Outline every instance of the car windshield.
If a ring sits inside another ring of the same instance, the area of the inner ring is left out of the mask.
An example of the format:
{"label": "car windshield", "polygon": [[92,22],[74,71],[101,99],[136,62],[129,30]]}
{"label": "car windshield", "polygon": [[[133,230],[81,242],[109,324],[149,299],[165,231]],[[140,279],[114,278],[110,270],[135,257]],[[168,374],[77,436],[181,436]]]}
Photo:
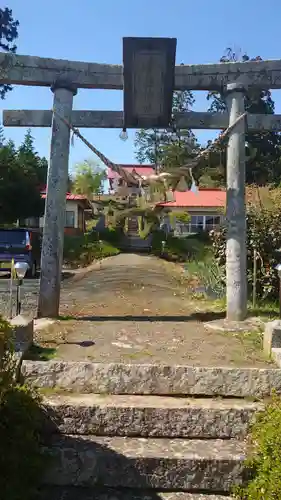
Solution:
{"label": "car windshield", "polygon": [[25,245],[26,243],[26,233],[23,231],[18,231],[0,230],[0,245],[14,245],[18,244],[21,245]]}

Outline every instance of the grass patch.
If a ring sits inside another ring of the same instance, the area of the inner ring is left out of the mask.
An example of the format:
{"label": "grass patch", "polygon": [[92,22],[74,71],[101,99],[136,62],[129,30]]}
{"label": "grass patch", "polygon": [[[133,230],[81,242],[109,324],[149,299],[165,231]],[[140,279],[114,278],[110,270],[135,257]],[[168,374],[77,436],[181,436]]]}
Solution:
{"label": "grass patch", "polygon": [[251,315],[263,318],[269,320],[279,319],[280,315],[279,308],[279,303],[278,303],[274,301],[273,302],[267,301],[263,301],[263,302],[259,304],[254,308],[252,304],[250,302],[249,307],[249,311]]}
{"label": "grass patch", "polygon": [[245,465],[247,472],[244,485],[235,489],[234,494],[236,499],[247,500],[277,500],[281,498],[281,456],[280,452],[281,446],[281,401],[280,397],[274,396],[266,405],[265,410],[259,413],[251,430],[249,438],[249,448],[250,452]]}
{"label": "grass patch", "polygon": [[43,347],[37,344],[33,344],[25,355],[25,359],[27,360],[38,361],[49,361],[53,359],[56,356],[57,350],[56,348],[47,347]]}
{"label": "grass patch", "polygon": [[[248,305],[248,317],[255,317],[260,318],[263,322],[271,321],[275,319],[279,319],[279,304],[275,302],[265,301],[259,304],[254,308],[251,302],[249,300]],[[201,293],[195,292],[192,294],[192,298],[197,305],[203,311],[226,312],[226,298],[211,299],[206,293],[202,292]]]}

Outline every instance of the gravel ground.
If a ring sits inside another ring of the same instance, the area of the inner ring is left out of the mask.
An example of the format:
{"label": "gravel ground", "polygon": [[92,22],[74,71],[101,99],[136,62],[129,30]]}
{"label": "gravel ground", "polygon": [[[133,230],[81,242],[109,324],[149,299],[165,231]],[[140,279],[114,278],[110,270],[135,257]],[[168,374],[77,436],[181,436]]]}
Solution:
{"label": "gravel ground", "polygon": [[244,334],[222,333],[206,330],[203,323],[220,316],[210,308],[209,312],[202,303],[193,301],[175,273],[175,267],[150,256],[140,256],[133,254],[122,254],[105,260],[94,270],[78,281],[66,281],[62,290],[61,313],[64,317],[49,329],[37,334],[37,340],[41,346],[55,349],[57,357],[62,359],[136,363],[171,363],[207,366],[244,366],[269,367],[274,365],[269,363],[262,353],[259,334]]}

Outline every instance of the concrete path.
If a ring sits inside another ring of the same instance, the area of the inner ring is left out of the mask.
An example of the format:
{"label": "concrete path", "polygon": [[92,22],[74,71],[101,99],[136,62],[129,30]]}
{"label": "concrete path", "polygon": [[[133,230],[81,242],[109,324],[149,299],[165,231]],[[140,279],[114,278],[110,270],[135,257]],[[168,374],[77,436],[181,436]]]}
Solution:
{"label": "concrete path", "polygon": [[61,310],[62,319],[46,331],[37,334],[42,346],[56,348],[56,355],[60,358],[70,360],[85,360],[111,362],[188,364],[212,366],[224,365],[239,366],[268,366],[268,362],[264,357],[259,344],[260,338],[259,334],[230,334],[209,331],[204,328],[204,322],[220,316],[212,311],[211,303],[209,312],[200,302],[193,300],[188,291],[179,279],[179,272],[175,273],[175,266],[151,256],[141,256],[133,254],[123,254],[104,260],[87,274],[65,282],[62,293]]}

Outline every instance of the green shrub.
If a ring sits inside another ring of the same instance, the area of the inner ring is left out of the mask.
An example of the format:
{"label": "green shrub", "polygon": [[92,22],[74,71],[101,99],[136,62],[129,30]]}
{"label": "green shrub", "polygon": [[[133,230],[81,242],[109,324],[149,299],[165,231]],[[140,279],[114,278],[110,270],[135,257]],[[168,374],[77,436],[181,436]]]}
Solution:
{"label": "green shrub", "polygon": [[[179,238],[172,235],[166,235],[164,231],[155,231],[152,235],[152,253],[165,259],[183,262],[196,259],[199,260],[204,259],[206,255],[209,251],[209,245],[200,241],[200,240],[195,237]],[[163,248],[163,241],[165,242],[165,246]]]}
{"label": "green shrub", "polygon": [[[279,284],[279,280],[275,268],[281,256],[277,251],[281,246],[281,190],[279,190],[279,196],[276,197],[276,190],[268,191],[268,204],[262,201],[258,204],[248,203],[247,210],[247,274],[250,293],[252,291],[253,283],[253,268],[254,250],[256,250],[258,256],[257,265],[257,296],[262,299],[267,298],[273,300],[278,298]],[[213,245],[214,252],[217,263],[225,268],[226,258],[226,228],[224,227],[219,231],[213,231],[210,233]]]}
{"label": "green shrub", "polygon": [[253,427],[250,436],[251,454],[246,462],[247,472],[247,478],[243,487],[236,489],[235,494],[236,498],[243,500],[276,500],[281,499],[281,402],[280,398],[275,396],[267,405],[264,411],[259,414]]}
{"label": "green shrub", "polygon": [[108,243],[110,243],[114,246],[118,247],[120,244],[121,238],[123,233],[122,232],[121,228],[113,228],[109,227],[102,230],[104,231],[99,232],[99,238],[97,239],[100,239]]}
{"label": "green shrub", "polygon": [[116,255],[120,252],[119,248],[109,242],[96,239],[100,236],[96,232],[92,232],[79,236],[66,236],[64,246],[64,262],[71,267],[86,267],[96,260],[104,258],[108,256]]}
{"label": "green shrub", "polygon": [[211,296],[215,296],[218,298],[222,298],[225,294],[225,290],[224,273],[215,261],[214,259],[209,259],[200,261],[195,260],[191,262],[186,266],[187,270],[187,273],[189,277],[197,280],[198,284],[203,287],[207,295]]}
{"label": "green shrub", "polygon": [[26,386],[20,386],[16,379],[16,366],[14,361],[10,337],[11,330],[7,322],[0,318],[1,351],[0,364],[1,369],[0,376],[0,441],[1,445],[0,462],[0,495],[3,500],[31,500],[35,499],[44,471],[46,463],[46,457],[42,453],[41,431],[42,427],[42,410],[39,397],[33,390]]}
{"label": "green shrub", "polygon": [[[186,248],[184,240],[174,237],[170,235],[166,236],[165,232],[161,231],[156,231],[152,233],[152,245],[151,250],[154,255],[159,256],[163,258],[168,260],[181,261],[185,261],[187,257]],[[163,247],[163,242],[166,244]]]}

